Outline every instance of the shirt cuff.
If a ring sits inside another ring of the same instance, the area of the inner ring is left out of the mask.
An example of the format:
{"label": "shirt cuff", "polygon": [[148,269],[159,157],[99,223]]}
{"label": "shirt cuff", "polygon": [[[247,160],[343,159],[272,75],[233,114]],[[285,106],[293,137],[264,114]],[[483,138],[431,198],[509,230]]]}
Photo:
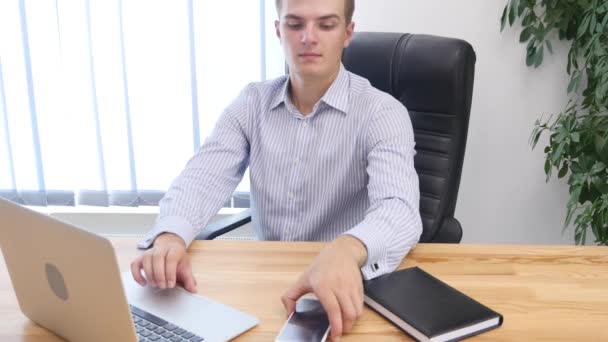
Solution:
{"label": "shirt cuff", "polygon": [[154,228],[146,234],[144,238],[137,245],[138,248],[143,249],[147,249],[151,247],[158,236],[163,233],[172,233],[182,238],[187,246],[189,246],[196,236],[196,232],[188,221],[181,217],[177,216],[167,216],[159,219],[156,223]]}
{"label": "shirt cuff", "polygon": [[380,234],[369,229],[366,222],[364,221],[343,234],[350,235],[360,240],[366,247],[368,255],[366,262],[361,268],[362,275],[365,280],[369,280],[389,272],[392,271],[388,266],[387,261],[387,256],[386,243]]}

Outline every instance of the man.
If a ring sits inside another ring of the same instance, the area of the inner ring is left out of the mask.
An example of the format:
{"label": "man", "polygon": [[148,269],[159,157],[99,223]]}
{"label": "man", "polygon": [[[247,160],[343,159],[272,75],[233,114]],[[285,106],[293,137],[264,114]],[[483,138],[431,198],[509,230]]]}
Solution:
{"label": "man", "polygon": [[354,26],[352,19],[354,0],[276,0],[279,20],[274,23],[290,70],[289,75],[274,80],[250,84],[223,113],[210,137],[174,182],[161,202],[160,214],[155,227],[141,244],[140,248],[152,247],[132,263],[132,274],[139,284],[170,288],[180,281],[188,291],[196,292],[196,282],[192,273],[187,247],[235,189],[248,165],[250,172],[252,216],[257,237],[266,240],[305,240],[330,241],[313,262],[281,298],[288,314],[292,312],[299,297],[311,291],[317,296],[328,314],[333,339],[350,330],[363,309],[362,278],[369,279],[394,270],[418,240],[421,232],[418,179],[413,166],[414,144],[411,123],[406,109],[392,97],[370,86],[368,81],[345,70],[341,64],[342,49],[351,42]]}

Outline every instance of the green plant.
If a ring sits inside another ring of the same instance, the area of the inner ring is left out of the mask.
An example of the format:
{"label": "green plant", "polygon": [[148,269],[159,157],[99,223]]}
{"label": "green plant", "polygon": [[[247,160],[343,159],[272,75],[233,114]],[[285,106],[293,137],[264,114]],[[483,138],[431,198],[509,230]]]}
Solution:
{"label": "green plant", "polygon": [[596,244],[608,245],[608,48],[608,0],[510,0],[505,7],[501,19],[501,32],[507,23],[512,27],[517,18],[521,18],[520,43],[526,43],[526,65],[537,67],[542,63],[545,48],[553,54],[551,40],[565,39],[571,43],[567,59],[567,70],[570,80],[567,90],[569,101],[564,111],[543,120],[537,120],[530,138],[532,149],[536,146],[542,133],[547,131],[549,135],[548,144],[544,150],[546,160],[544,167],[548,182],[554,169],[559,179],[568,175],[570,199],[567,204],[567,214],[564,229],[574,220],[576,244],[585,244],[588,229],[593,232]]}

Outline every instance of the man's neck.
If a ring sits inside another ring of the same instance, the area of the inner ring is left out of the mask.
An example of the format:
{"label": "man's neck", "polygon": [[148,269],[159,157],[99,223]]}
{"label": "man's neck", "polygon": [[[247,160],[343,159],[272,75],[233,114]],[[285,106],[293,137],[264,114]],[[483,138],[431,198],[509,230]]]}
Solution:
{"label": "man's neck", "polygon": [[291,100],[295,107],[305,116],[311,113],[315,104],[317,103],[326,92],[337,77],[340,71],[339,67],[332,75],[324,79],[314,78],[305,78],[295,74],[290,74],[290,94]]}

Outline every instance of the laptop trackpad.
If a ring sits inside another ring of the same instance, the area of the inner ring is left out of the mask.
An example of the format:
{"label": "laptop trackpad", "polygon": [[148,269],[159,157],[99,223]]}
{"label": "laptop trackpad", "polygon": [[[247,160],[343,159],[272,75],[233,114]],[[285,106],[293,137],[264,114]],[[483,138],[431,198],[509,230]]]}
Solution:
{"label": "laptop trackpad", "polygon": [[142,287],[133,280],[130,272],[121,274],[128,302],[135,306],[194,333],[208,340],[227,340],[258,324],[258,320],[254,317],[223,304],[198,295],[192,294],[180,287],[162,290],[148,286]]}

